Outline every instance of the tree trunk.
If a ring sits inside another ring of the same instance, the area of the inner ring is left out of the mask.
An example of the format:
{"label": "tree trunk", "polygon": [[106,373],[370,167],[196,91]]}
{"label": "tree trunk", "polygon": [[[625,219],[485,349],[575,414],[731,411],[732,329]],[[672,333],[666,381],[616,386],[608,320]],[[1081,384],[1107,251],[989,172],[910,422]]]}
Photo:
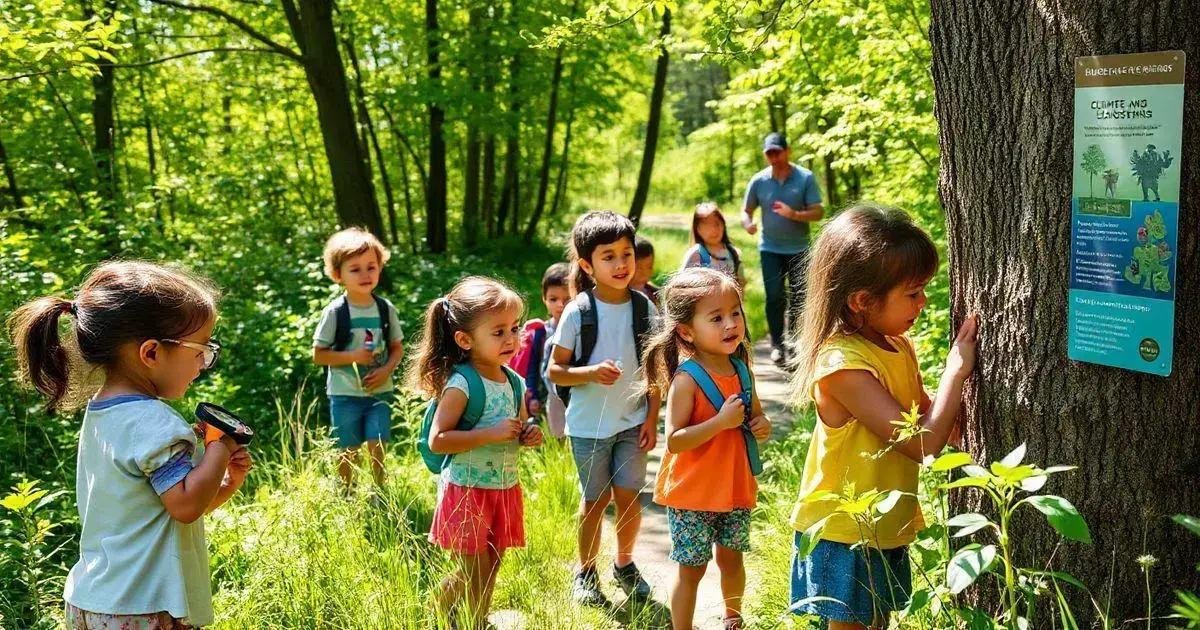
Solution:
{"label": "tree trunk", "polygon": [[[92,111],[93,131],[92,156],[96,172],[96,191],[99,197],[102,222],[99,228],[103,247],[109,255],[116,256],[120,249],[117,221],[118,194],[119,190],[115,150],[116,123],[114,98],[115,94],[115,69],[110,61],[101,60],[91,80],[93,91]],[[105,22],[112,20],[117,10],[117,0],[104,0],[99,18]],[[91,0],[83,0],[84,19],[97,17]]]}
{"label": "tree trunk", "polygon": [[[446,152],[444,136],[444,112],[439,102],[431,97],[427,104],[428,112],[430,145],[429,150],[429,177],[426,192],[426,245],[430,252],[441,253],[447,249],[447,179]],[[439,58],[439,47],[438,0],[426,0],[426,35],[427,69],[432,91],[439,89],[441,82],[441,68]]]}
{"label": "tree trunk", "polygon": [[567,121],[564,136],[563,148],[560,161],[558,177],[557,176],[555,193],[550,211],[550,216],[557,216],[562,202],[565,196],[567,185],[567,176],[569,164],[569,150],[572,137],[572,130],[575,112],[574,108],[571,108],[568,113]]}
{"label": "tree trunk", "polygon": [[293,6],[292,0],[285,0],[284,4],[294,38],[303,53],[305,74],[317,108],[318,120],[334,191],[334,202],[342,226],[361,226],[382,238],[386,238],[367,160],[366,148],[359,141],[345,70],[340,54],[332,16],[333,0],[301,0]]}
{"label": "tree trunk", "polygon": [[491,237],[495,235],[496,193],[496,141],[495,134],[489,132],[486,136],[483,147],[482,168],[482,214],[487,236]]}
{"label": "tree trunk", "polygon": [[[552,72],[548,109],[542,160],[539,171],[537,196],[531,217],[524,233],[524,239],[526,243],[531,243],[536,232],[538,223],[545,208],[547,193],[549,189],[551,165],[554,149],[554,134],[557,123],[558,94],[563,72],[563,62],[564,48],[560,45],[557,50]],[[571,15],[573,19],[575,11],[574,6]]]}
{"label": "tree trunk", "polygon": [[839,192],[837,188],[837,179],[835,170],[833,166],[834,161],[831,155],[826,155],[823,160],[826,197],[826,206],[832,210],[838,208],[840,204]]}
{"label": "tree trunk", "polygon": [[504,179],[500,197],[500,204],[497,217],[497,235],[504,235],[510,210],[515,217],[519,194],[519,176],[520,148],[519,144],[520,124],[520,101],[518,96],[519,56],[515,50],[510,63],[510,95],[509,104],[510,128],[506,146]]}
{"label": "tree trunk", "polygon": [[396,215],[394,194],[383,153],[368,105],[365,90],[363,86],[363,78],[357,54],[353,29],[351,26],[348,30],[348,39],[345,43],[355,78],[354,84],[358,114],[374,153],[380,176],[380,180],[383,187],[389,224],[390,243],[399,243],[396,221]]}
{"label": "tree trunk", "polygon": [[13,208],[20,208],[24,205],[17,181],[15,171],[9,159],[2,140],[0,140],[0,165],[3,169],[8,188],[8,193],[13,201]]}
{"label": "tree trunk", "polygon": [[[1190,0],[1152,0],[1119,6],[1098,0],[1067,0],[1055,4],[985,3],[933,0],[931,31],[941,153],[939,192],[946,211],[954,321],[973,311],[982,314],[979,360],[964,402],[964,442],[978,462],[993,462],[1021,443],[1029,443],[1027,460],[1043,464],[1076,464],[1080,470],[1055,476],[1046,491],[1066,497],[1078,507],[1092,529],[1093,545],[1069,543],[1055,554],[1054,568],[1081,578],[1104,608],[1110,593],[1114,625],[1147,613],[1144,577],[1134,558],[1147,553],[1159,559],[1151,574],[1154,615],[1168,614],[1173,589],[1200,590],[1196,568],[1200,539],[1167,520],[1174,513],[1200,514],[1200,434],[1194,426],[1200,403],[1200,353],[1194,343],[1176,343],[1173,374],[1166,378],[1067,360],[1067,304],[1073,162],[1074,62],[1075,56],[1180,49],[1188,55],[1181,164],[1176,330],[1200,329],[1200,250],[1196,243],[1200,202],[1200,88],[1200,15]],[[1060,538],[1030,509],[1014,541],[1017,565],[1042,567]],[[965,491],[955,500],[955,512],[975,511],[980,501],[975,491]],[[1070,587],[1065,587],[1084,626],[1092,607]]]}
{"label": "tree trunk", "polygon": [[403,151],[399,151],[405,208],[408,232],[408,238],[412,253],[417,255],[418,249],[417,238],[414,217],[407,157]]}
{"label": "tree trunk", "polygon": [[[649,190],[658,139],[662,108],[664,100],[669,58],[668,50],[664,41],[660,48],[650,102],[650,108],[646,131],[646,136],[641,165],[633,198],[629,212],[629,217],[636,227],[639,224]],[[664,8],[660,36],[665,39],[670,33],[671,23],[671,11]]]}

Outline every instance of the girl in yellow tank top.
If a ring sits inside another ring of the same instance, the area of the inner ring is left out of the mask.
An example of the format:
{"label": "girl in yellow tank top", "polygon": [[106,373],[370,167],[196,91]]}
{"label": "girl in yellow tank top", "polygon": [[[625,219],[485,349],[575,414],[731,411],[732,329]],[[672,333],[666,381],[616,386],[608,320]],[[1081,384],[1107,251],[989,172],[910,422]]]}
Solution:
{"label": "girl in yellow tank top", "polygon": [[[926,305],[925,285],[937,270],[938,256],[931,239],[901,211],[862,203],[843,212],[825,226],[810,255],[808,294],[798,351],[797,398],[815,403],[818,419],[808,451],[799,496],[791,517],[797,544],[792,573],[792,601],[798,614],[816,614],[827,621],[831,630],[886,627],[890,612],[904,607],[912,587],[906,547],[924,525],[917,499],[918,465],[924,456],[940,452],[955,431],[964,380],[974,366],[976,319],[971,315],[959,329],[936,394],[931,398],[923,388],[914,347],[905,334]],[[831,495],[861,494],[871,490],[903,492],[898,502],[875,523],[865,523],[835,512],[838,502]],[[902,440],[896,424],[915,408],[922,432]],[[820,530],[820,543],[804,558],[798,553],[801,532]]]}

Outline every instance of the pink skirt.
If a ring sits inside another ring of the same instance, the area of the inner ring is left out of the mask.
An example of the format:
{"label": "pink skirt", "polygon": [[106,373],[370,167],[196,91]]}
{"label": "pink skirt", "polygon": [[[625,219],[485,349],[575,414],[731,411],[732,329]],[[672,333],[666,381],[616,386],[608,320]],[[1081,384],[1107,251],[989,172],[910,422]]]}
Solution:
{"label": "pink skirt", "polygon": [[479,554],[489,550],[498,551],[513,547],[523,547],[525,543],[523,520],[523,503],[521,487],[517,484],[507,489],[494,489],[466,487],[446,482],[439,493],[439,498],[429,536],[430,541],[445,549],[467,555]]}

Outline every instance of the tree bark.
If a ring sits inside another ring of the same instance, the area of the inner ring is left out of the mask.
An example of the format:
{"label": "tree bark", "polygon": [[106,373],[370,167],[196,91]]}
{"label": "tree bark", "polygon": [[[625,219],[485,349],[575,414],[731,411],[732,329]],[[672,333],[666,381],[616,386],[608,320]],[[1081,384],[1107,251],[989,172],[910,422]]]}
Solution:
{"label": "tree bark", "polygon": [[[443,127],[445,115],[440,102],[431,97],[427,103],[430,144],[429,149],[429,176],[426,194],[426,245],[430,252],[441,253],[447,249],[447,179],[446,152]],[[441,82],[441,68],[439,58],[439,47],[438,0],[426,0],[426,35],[427,69],[431,90],[439,90]]]}
{"label": "tree bark", "polygon": [[[638,226],[648,195],[658,139],[669,61],[669,54],[665,41],[661,46],[657,63],[653,87],[650,99],[650,108],[646,131],[646,136],[641,165],[629,213],[630,220]],[[664,39],[670,34],[671,24],[671,11],[664,8],[660,33],[660,38]]]}
{"label": "tree bark", "polygon": [[[551,165],[554,149],[554,134],[557,122],[558,95],[563,73],[563,62],[564,48],[560,45],[556,52],[552,73],[542,159],[539,171],[537,196],[532,213],[524,234],[525,243],[531,243],[536,232],[538,223],[545,208],[547,193],[549,189]],[[575,11],[574,6],[571,15],[573,19]]]}
{"label": "tree bark", "polygon": [[10,161],[6,149],[1,139],[0,141],[0,165],[3,169],[8,188],[8,193],[13,201],[13,208],[20,208],[24,205],[16,177],[15,171]]}
{"label": "tree bark", "polygon": [[572,130],[575,113],[574,107],[568,110],[567,122],[564,133],[564,142],[560,162],[558,175],[556,181],[556,187],[552,205],[550,211],[550,216],[557,216],[562,202],[565,196],[567,185],[567,176],[569,164],[569,150],[572,137]]}
{"label": "tree bark", "polygon": [[[987,3],[932,0],[931,36],[941,152],[939,192],[946,212],[954,321],[973,311],[982,315],[978,365],[965,397],[964,442],[978,462],[993,462],[1024,441],[1029,446],[1028,462],[1079,465],[1078,471],[1054,476],[1045,491],[1065,497],[1078,507],[1092,529],[1093,545],[1069,544],[1054,553],[1059,537],[1030,509],[1014,539],[1018,566],[1041,566],[1054,554],[1054,568],[1080,577],[1103,607],[1110,604],[1114,622],[1146,616],[1145,579],[1134,558],[1147,553],[1159,559],[1151,574],[1154,615],[1168,614],[1173,589],[1200,590],[1195,563],[1200,556],[1200,539],[1167,520],[1174,513],[1200,514],[1200,434],[1194,426],[1200,403],[1200,353],[1194,343],[1176,343],[1173,374],[1166,378],[1067,360],[1067,298],[1071,224],[1075,56],[1180,49],[1188,55],[1181,163],[1176,331],[1200,329],[1200,251],[1196,239],[1200,202],[1200,89],[1200,14],[1189,0],[1149,0],[1122,6],[1099,0],[1067,0],[1055,4]],[[956,497],[955,512],[976,511],[980,500],[974,490]],[[1092,606],[1068,587],[1075,614],[1086,618]]]}
{"label": "tree bark", "polygon": [[399,242],[396,224],[396,214],[394,194],[385,159],[368,106],[361,68],[355,47],[356,43],[352,26],[348,30],[348,39],[345,43],[355,80],[354,82],[357,108],[359,117],[375,156],[384,193],[389,224],[389,232],[391,244]]}
{"label": "tree bark", "polygon": [[[115,69],[112,63],[102,59],[97,65],[97,72],[90,78],[93,90],[92,111],[93,132],[92,155],[96,173],[96,191],[99,197],[102,220],[99,230],[102,242],[101,246],[113,257],[120,251],[117,221],[117,200],[119,192],[115,147],[116,126],[114,97],[115,93]],[[104,21],[111,21],[117,10],[117,0],[105,0],[102,5],[100,19]],[[84,19],[96,18],[96,12],[91,0],[82,0]]]}

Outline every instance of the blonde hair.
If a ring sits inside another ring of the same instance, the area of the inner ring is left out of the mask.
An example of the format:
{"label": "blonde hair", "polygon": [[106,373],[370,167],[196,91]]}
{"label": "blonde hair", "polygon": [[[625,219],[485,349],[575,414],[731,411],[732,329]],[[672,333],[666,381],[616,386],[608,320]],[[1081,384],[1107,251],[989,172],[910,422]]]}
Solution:
{"label": "blonde hair", "polygon": [[[150,339],[182,338],[202,328],[217,316],[217,290],[204,278],[179,268],[169,268],[143,261],[114,261],[100,265],[91,272],[72,300],[57,296],[40,297],[16,309],[7,320],[8,331],[16,351],[20,379],[45,396],[49,410],[77,408],[89,393],[85,390],[96,370],[117,367],[120,347],[129,342],[140,343]],[[65,315],[71,316],[70,335],[63,340],[60,330],[60,319]]]}
{"label": "blonde hair", "polygon": [[854,334],[862,328],[862,318],[850,309],[849,300],[856,292],[865,291],[874,299],[883,299],[891,289],[904,283],[927,281],[938,269],[938,253],[930,237],[901,210],[864,201],[846,209],[824,226],[811,251],[808,266],[808,287],[797,348],[796,371],[793,383],[793,399],[798,403],[806,403],[810,397],[816,362],[821,346],[834,336]]}
{"label": "blonde hair", "polygon": [[367,230],[357,227],[351,227],[335,233],[327,241],[323,252],[324,268],[325,274],[332,280],[337,281],[341,265],[350,259],[370,251],[375,251],[381,267],[390,259],[390,253],[378,238]]}
{"label": "blonde hair", "polygon": [[515,308],[523,313],[525,306],[523,299],[507,285],[495,279],[479,276],[470,276],[458,282],[445,296],[435,299],[426,310],[423,334],[414,360],[410,363],[407,381],[412,388],[434,397],[439,396],[456,365],[467,360],[470,355],[458,345],[454,338],[456,331],[470,332],[476,326],[483,315],[500,309]]}
{"label": "blonde hair", "polygon": [[[694,345],[678,334],[680,324],[689,324],[694,318],[697,306],[703,298],[729,291],[735,292],[741,302],[742,294],[738,283],[728,274],[710,268],[693,267],[683,269],[673,276],[660,291],[662,306],[661,316],[662,326],[653,336],[645,349],[643,362],[647,392],[664,395],[673,375],[681,362],[681,354],[692,355],[695,351]],[[734,354],[750,366],[748,342],[744,337]]]}

